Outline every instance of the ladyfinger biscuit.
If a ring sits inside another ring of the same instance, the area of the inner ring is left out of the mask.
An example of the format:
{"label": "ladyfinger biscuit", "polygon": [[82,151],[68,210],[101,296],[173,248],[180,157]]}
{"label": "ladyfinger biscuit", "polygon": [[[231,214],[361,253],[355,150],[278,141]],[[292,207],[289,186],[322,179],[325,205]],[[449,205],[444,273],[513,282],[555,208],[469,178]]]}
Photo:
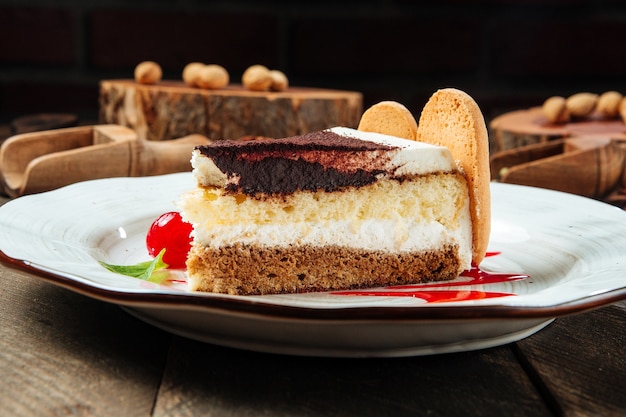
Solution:
{"label": "ladyfinger biscuit", "polygon": [[484,118],[477,104],[471,96],[464,92],[453,88],[440,89],[433,94],[423,109],[419,120],[417,140],[436,145],[447,147],[451,152],[460,169],[466,177],[468,183],[470,202],[470,210],[473,227],[473,262],[476,266],[484,259],[490,235],[491,223],[489,150],[488,134]]}
{"label": "ladyfinger biscuit", "polygon": [[403,105],[394,101],[382,101],[370,107],[363,113],[357,130],[379,133],[398,137],[412,140],[416,140],[417,134],[417,123],[411,112]]}

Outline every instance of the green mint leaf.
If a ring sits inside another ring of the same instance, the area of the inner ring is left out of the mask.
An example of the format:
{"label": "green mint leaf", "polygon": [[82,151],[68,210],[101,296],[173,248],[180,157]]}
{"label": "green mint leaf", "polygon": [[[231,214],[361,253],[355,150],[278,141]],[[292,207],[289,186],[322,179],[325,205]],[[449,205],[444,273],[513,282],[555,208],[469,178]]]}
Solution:
{"label": "green mint leaf", "polygon": [[160,282],[163,278],[162,274],[158,274],[157,272],[168,267],[168,265],[162,259],[166,249],[162,249],[156,257],[151,261],[142,262],[134,265],[114,265],[103,262],[99,262],[103,267],[112,272],[152,282]]}

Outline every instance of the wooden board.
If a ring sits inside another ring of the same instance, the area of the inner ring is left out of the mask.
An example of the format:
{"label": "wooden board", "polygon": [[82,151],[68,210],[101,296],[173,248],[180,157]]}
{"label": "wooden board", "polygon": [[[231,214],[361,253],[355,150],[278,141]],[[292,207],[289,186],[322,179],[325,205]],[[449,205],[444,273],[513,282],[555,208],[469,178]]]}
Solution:
{"label": "wooden board", "polygon": [[115,305],[101,302],[53,285],[24,272],[0,268],[0,280],[2,300],[0,304],[0,348],[0,415],[17,417],[36,416],[150,416],[159,387],[170,341],[170,335],[134,318]]}
{"label": "wooden board", "polygon": [[[553,416],[508,347],[500,347],[482,351],[419,357],[364,359],[303,357],[274,355],[243,351],[204,344],[174,336],[170,349],[167,368],[163,377],[158,400],[155,404],[154,415],[275,416],[436,416]],[[189,409],[191,403],[195,409],[193,414]]]}
{"label": "wooden board", "polygon": [[213,139],[237,139],[248,136],[264,136],[277,138],[296,135],[336,126],[357,127],[362,113],[362,94],[358,92],[298,87],[292,87],[282,92],[260,92],[250,91],[239,85],[230,85],[224,89],[210,90],[190,87],[179,81],[163,81],[154,85],[141,85],[132,80],[103,80],[100,84],[100,106],[99,123],[119,124],[133,128],[141,139],[154,140],[166,140],[197,133]]}
{"label": "wooden board", "polygon": [[598,310],[592,313],[560,318],[541,332],[517,343],[526,364],[539,380],[538,384],[548,391],[558,410],[554,415],[567,416],[623,416],[626,409],[626,392],[624,388],[626,381],[626,359],[623,354],[615,353],[622,351],[626,341],[625,324],[626,302],[621,302]]}

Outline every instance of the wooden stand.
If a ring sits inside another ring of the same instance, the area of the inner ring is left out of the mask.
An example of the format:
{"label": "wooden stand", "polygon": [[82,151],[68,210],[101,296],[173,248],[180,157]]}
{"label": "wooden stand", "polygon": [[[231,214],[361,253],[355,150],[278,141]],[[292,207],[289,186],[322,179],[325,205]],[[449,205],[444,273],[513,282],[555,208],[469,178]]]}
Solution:
{"label": "wooden stand", "polygon": [[100,123],[124,125],[135,130],[141,139],[154,140],[168,140],[196,133],[201,134],[211,139],[237,139],[249,136],[263,136],[277,138],[296,135],[336,126],[356,127],[362,113],[362,94],[357,92],[294,87],[282,92],[260,92],[250,91],[238,85],[231,85],[223,89],[211,90],[190,87],[178,81],[163,81],[154,85],[141,85],[132,80],[105,80],[100,82]]}

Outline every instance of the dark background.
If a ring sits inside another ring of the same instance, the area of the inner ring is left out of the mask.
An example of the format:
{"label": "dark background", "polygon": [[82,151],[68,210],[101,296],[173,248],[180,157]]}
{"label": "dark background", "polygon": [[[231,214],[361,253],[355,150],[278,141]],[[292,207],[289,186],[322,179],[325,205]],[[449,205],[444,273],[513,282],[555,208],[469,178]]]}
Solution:
{"label": "dark background", "polygon": [[510,110],[541,104],[550,95],[568,95],[576,92],[616,90],[626,94],[626,1],[529,1],[454,1],[422,2],[406,0],[371,1],[319,0],[309,3],[278,0],[262,2],[234,0],[230,1],[68,0],[0,1],[0,124],[22,115],[43,112],[71,112],[88,121],[97,118],[99,79],[132,78],[134,66],[142,60],[155,60],[163,66],[165,79],[180,79],[183,66],[192,61],[222,64],[230,73],[232,82],[238,82],[245,67],[258,63],[285,71],[292,85],[362,91],[365,107],[385,99],[401,101],[418,116],[428,97],[439,87],[457,87],[475,97],[487,119]]}

